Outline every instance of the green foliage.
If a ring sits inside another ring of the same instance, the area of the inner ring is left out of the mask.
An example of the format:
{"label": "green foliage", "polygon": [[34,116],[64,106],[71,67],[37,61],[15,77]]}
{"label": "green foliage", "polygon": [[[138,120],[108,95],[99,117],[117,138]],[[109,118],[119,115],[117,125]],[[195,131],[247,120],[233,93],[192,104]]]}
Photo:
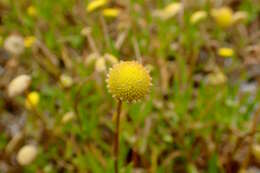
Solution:
{"label": "green foliage", "polygon": [[[32,82],[28,91],[37,91],[40,95],[40,103],[33,111],[25,108],[26,93],[16,98],[7,98],[5,92],[1,90],[0,97],[0,170],[2,162],[22,172],[29,173],[37,172],[52,173],[64,172],[97,173],[114,173],[113,138],[115,129],[114,120],[116,102],[107,91],[105,79],[106,73],[112,64],[106,61],[106,71],[98,72],[96,58],[92,63],[88,61],[93,54],[99,58],[104,58],[105,54],[112,54],[120,60],[133,60],[141,56],[143,64],[152,66],[151,75],[153,79],[153,85],[152,90],[148,97],[141,102],[132,104],[124,103],[121,120],[120,153],[120,167],[122,173],[129,173],[139,170],[144,172],[159,173],[171,172],[182,173],[186,172],[190,173],[205,172],[209,173],[228,172],[223,157],[223,146],[228,145],[228,151],[233,152],[233,148],[229,144],[237,143],[239,138],[238,134],[247,134],[250,130],[250,121],[259,103],[260,97],[259,91],[242,92],[243,84],[255,84],[258,79],[248,68],[245,64],[253,58],[257,60],[252,48],[258,43],[253,32],[257,32],[260,7],[257,1],[245,0],[238,2],[238,6],[231,6],[234,11],[241,10],[246,11],[249,17],[246,23],[240,23],[229,28],[222,28],[217,26],[210,14],[206,20],[195,25],[190,22],[190,18],[195,11],[205,9],[209,13],[214,4],[207,3],[186,5],[184,12],[165,20],[157,16],[153,12],[162,9],[172,2],[180,2],[167,0],[161,1],[151,1],[138,0],[110,2],[106,7],[102,7],[90,13],[86,12],[86,6],[91,1],[61,0],[4,0],[0,5],[0,36],[5,39],[12,34],[18,34],[24,37],[34,36],[42,43],[26,48],[25,52],[14,60],[18,65],[13,69],[9,71],[7,63],[0,63],[7,75],[4,82],[0,79],[1,89],[6,87],[1,84],[6,84],[15,76],[21,73],[31,74]],[[2,153],[12,136],[9,129],[6,125],[6,112],[26,119],[21,128],[25,135],[24,139],[17,146],[34,141],[40,147],[35,161],[28,166],[22,167],[15,163],[9,163],[8,159],[14,158],[18,151],[14,151],[7,156]],[[123,11],[117,18],[108,18],[102,15],[102,9],[108,7],[118,7]],[[230,47],[234,50],[236,55],[232,58],[221,58],[216,51],[221,47]],[[68,74],[73,80],[72,86],[66,87],[62,86],[60,79],[60,74]],[[217,75],[220,73],[226,77],[224,82],[210,83],[209,74]],[[71,110],[76,115],[68,122],[63,123],[64,115]],[[37,12],[36,16],[29,15],[27,10],[31,5]],[[118,40],[122,35],[124,39],[118,47]],[[238,170],[241,163],[235,160],[238,165],[234,172]],[[85,28],[89,33],[81,34]],[[6,51],[4,47],[0,45],[1,50]],[[13,56],[9,56],[8,63]]]}

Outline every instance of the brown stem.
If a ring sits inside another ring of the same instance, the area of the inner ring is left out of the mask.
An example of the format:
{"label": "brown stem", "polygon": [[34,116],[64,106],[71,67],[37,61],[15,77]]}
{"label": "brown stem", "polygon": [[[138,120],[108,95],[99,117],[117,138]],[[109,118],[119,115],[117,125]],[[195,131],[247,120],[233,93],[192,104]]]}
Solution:
{"label": "brown stem", "polygon": [[118,173],[118,165],[119,149],[119,140],[120,124],[120,116],[122,104],[122,102],[120,99],[118,102],[117,108],[116,123],[116,129],[114,141],[114,151],[115,163],[114,167],[115,165],[115,173]]}

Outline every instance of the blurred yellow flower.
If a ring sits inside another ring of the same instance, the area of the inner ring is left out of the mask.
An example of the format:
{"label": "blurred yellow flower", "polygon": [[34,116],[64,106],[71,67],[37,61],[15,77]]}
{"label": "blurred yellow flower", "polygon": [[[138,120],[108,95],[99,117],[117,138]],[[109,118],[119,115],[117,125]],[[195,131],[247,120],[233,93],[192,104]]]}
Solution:
{"label": "blurred yellow flower", "polygon": [[222,57],[232,57],[234,54],[234,50],[231,48],[221,47],[223,48],[219,48],[218,51],[218,55]]}
{"label": "blurred yellow flower", "polygon": [[248,18],[248,13],[243,11],[237,11],[239,12],[235,12],[233,16],[233,23],[237,23],[242,21],[246,21]]}
{"label": "blurred yellow flower", "polygon": [[31,7],[30,5],[27,9],[27,13],[28,15],[33,17],[37,16],[37,11],[35,7],[31,5]]}
{"label": "blurred yellow flower", "polygon": [[207,18],[207,12],[205,11],[197,11],[193,13],[190,19],[190,22],[193,24],[195,24],[206,18]]}
{"label": "blurred yellow flower", "polygon": [[94,0],[92,1],[88,4],[86,10],[88,11],[86,12],[91,12],[98,8],[103,6],[107,4],[108,2],[108,0]]}
{"label": "blurred yellow flower", "polygon": [[102,11],[104,12],[102,12],[105,17],[112,17],[110,18],[117,17],[120,13],[120,9],[116,8],[107,8]]}
{"label": "blurred yellow flower", "polygon": [[98,72],[105,72],[106,71],[106,67],[105,60],[103,57],[99,57],[96,61],[95,66],[95,70]]}
{"label": "blurred yellow flower", "polygon": [[233,23],[233,12],[231,8],[229,7],[222,7],[218,9],[212,9],[211,14],[212,16],[215,20],[217,24],[221,27],[226,28],[232,25]]}
{"label": "blurred yellow flower", "polygon": [[111,64],[113,65],[118,63],[118,58],[111,54],[106,53],[104,56],[105,60]]}
{"label": "blurred yellow flower", "polygon": [[161,19],[166,20],[170,18],[175,16],[183,7],[184,6],[180,3],[178,2],[175,2],[168,4],[164,9],[160,10],[156,10],[154,13],[154,15],[161,18]]}
{"label": "blurred yellow flower", "polygon": [[60,81],[61,85],[65,88],[67,88],[71,87],[73,83],[73,79],[69,76],[65,74],[62,74],[60,77]]}
{"label": "blurred yellow flower", "polygon": [[27,109],[31,109],[37,106],[39,102],[40,98],[39,93],[35,91],[31,92],[27,95],[27,97],[25,103],[25,105]]}
{"label": "blurred yellow flower", "polygon": [[27,48],[33,47],[31,46],[36,42],[36,38],[33,36],[27,36],[29,37],[25,37],[24,40],[24,46]]}

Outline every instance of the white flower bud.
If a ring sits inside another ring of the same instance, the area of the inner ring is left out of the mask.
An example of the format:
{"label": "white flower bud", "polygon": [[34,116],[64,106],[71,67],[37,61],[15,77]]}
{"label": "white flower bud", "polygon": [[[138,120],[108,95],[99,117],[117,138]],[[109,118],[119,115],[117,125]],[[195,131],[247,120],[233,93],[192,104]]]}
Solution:
{"label": "white flower bud", "polygon": [[8,88],[8,93],[9,97],[13,97],[18,95],[25,91],[29,86],[31,82],[31,77],[27,75],[21,75],[15,78],[9,83]]}
{"label": "white flower bud", "polygon": [[14,55],[21,55],[19,54],[23,53],[24,49],[24,41],[22,37],[18,35],[11,35],[8,37],[7,38],[4,43],[4,48],[10,53]]}
{"label": "white flower bud", "polygon": [[26,145],[22,147],[19,151],[16,158],[19,164],[23,166],[28,165],[33,162],[37,155],[37,147],[33,145]]}

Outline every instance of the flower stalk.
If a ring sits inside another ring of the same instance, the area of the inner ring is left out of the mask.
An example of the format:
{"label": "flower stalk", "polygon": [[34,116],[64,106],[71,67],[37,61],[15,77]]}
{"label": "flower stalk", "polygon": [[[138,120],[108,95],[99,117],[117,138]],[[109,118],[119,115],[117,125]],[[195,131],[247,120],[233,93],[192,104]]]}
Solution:
{"label": "flower stalk", "polygon": [[118,173],[119,167],[119,163],[118,165],[119,159],[119,151],[120,153],[119,145],[119,141],[120,125],[120,116],[121,112],[122,102],[120,99],[118,102],[117,108],[116,121],[116,128],[114,140],[114,151],[115,163],[114,167],[115,169],[115,173]]}

